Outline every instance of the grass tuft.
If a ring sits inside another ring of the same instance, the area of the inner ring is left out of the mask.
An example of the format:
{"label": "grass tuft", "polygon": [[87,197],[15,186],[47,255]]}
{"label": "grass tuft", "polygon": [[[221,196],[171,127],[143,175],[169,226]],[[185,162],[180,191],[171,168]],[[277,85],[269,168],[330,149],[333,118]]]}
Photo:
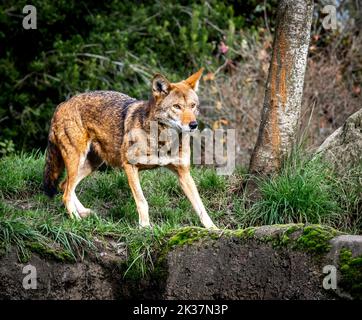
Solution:
{"label": "grass tuft", "polygon": [[288,160],[285,164],[280,173],[269,177],[262,177],[258,178],[257,183],[261,195],[261,199],[255,203],[251,209],[242,219],[244,225],[278,224],[295,223],[307,223],[318,224],[323,223],[332,225],[340,217],[341,209],[334,196],[336,185],[336,181],[332,171],[326,165],[319,161],[313,161],[301,158],[299,155],[293,155],[293,158]]}
{"label": "grass tuft", "polygon": [[25,261],[29,258],[30,254],[27,248],[27,242],[36,242],[42,244],[46,243],[46,238],[40,233],[36,229],[32,228],[28,225],[22,221],[21,217],[7,217],[0,215],[0,245],[6,252],[10,249],[12,245],[16,246],[18,250],[18,256],[20,261]]}

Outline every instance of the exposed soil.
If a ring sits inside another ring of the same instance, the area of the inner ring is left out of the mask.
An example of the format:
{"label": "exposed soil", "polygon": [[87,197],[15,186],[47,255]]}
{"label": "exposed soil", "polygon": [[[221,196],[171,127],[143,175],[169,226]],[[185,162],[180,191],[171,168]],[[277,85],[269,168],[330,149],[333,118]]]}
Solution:
{"label": "exposed soil", "polygon": [[[0,258],[0,299],[126,299],[133,298],[156,299],[305,299],[316,300],[350,298],[348,294],[322,288],[325,275],[322,270],[325,265],[332,264],[338,268],[338,253],[341,248],[349,248],[358,255],[362,253],[362,237],[354,236],[335,238],[331,241],[332,246],[329,253],[316,255],[307,250],[293,249],[289,246],[276,246],[274,241],[261,241],[260,234],[270,237],[276,235],[277,226],[257,229],[258,235],[247,239],[237,236],[224,235],[218,238],[180,239],[185,242],[170,246],[167,242],[155,261],[155,269],[147,279],[135,280],[125,280],[120,265],[124,261],[124,257],[116,257],[105,254],[102,258],[85,260],[81,262],[73,263],[58,262],[33,254],[29,262],[20,264],[15,250]],[[25,290],[23,286],[23,267],[30,264],[37,268],[37,288]]]}
{"label": "exposed soil", "polygon": [[220,240],[191,246],[187,245],[179,247],[169,253],[164,263],[164,267],[168,272],[163,282],[151,281],[149,286],[138,292],[138,298],[171,299],[246,299],[250,300],[259,299],[304,299],[313,300],[336,299],[335,295],[323,289],[322,285],[324,276],[323,271],[323,262],[316,259],[307,253],[299,251],[294,251],[284,248],[276,249],[270,244],[263,244],[251,241],[246,244],[241,245],[239,240],[231,238],[221,238]]}

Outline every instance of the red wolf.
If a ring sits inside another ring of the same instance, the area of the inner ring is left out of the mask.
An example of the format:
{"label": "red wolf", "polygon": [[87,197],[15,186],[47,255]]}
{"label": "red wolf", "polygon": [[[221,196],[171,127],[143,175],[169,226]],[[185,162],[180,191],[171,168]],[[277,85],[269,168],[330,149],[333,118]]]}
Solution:
{"label": "red wolf", "polygon": [[65,167],[67,176],[60,186],[63,192],[63,200],[70,218],[83,218],[90,214],[91,210],[84,207],[76,196],[75,190],[80,181],[94,171],[104,162],[113,167],[123,168],[137,206],[140,226],[150,226],[148,204],[142,192],[139,177],[139,170],[155,168],[161,165],[173,171],[178,177],[182,189],[191,202],[203,225],[207,228],[216,228],[205,209],[193,179],[190,174],[190,144],[180,146],[177,158],[161,164],[134,163],[129,161],[127,153],[132,145],[129,133],[136,128],[149,133],[151,122],[157,122],[159,130],[166,129],[177,130],[178,134],[196,129],[198,125],[196,119],[199,107],[199,101],[196,92],[203,68],[185,80],[177,83],[170,83],[162,74],[156,74],[152,81],[152,94],[148,101],[139,101],[124,94],[112,91],[95,91],[77,95],[59,105],[56,109],[52,120],[49,134],[44,177],[44,191],[51,197],[57,193],[57,184]]}

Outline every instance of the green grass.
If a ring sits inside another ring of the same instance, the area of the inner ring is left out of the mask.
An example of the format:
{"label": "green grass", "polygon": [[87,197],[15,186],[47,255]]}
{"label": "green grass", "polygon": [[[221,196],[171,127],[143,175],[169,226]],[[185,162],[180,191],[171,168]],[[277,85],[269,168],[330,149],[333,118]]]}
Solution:
{"label": "green grass", "polygon": [[46,238],[34,228],[30,228],[28,224],[24,223],[20,217],[16,217],[12,216],[10,217],[0,216],[0,245],[3,249],[8,250],[11,244],[15,245],[18,249],[18,255],[20,260],[25,260],[29,257],[29,253],[26,247],[26,242],[30,241],[34,241],[40,243],[45,243]]}
{"label": "green grass", "polygon": [[257,177],[256,181],[260,194],[260,199],[247,211],[243,212],[241,219],[243,226],[268,224],[300,223],[323,224],[351,233],[361,233],[362,227],[360,214],[362,206],[362,182],[361,178],[362,166],[350,170],[341,177],[336,175],[327,165],[317,158],[311,160],[297,152],[292,154],[290,158],[286,160],[284,166],[279,173],[269,177]]}
{"label": "green grass", "polygon": [[338,219],[340,210],[334,196],[335,181],[331,171],[319,161],[310,161],[298,159],[289,159],[279,174],[266,178],[258,178],[257,182],[261,195],[260,201],[255,204],[252,209],[244,218],[246,224],[271,224],[290,223],[295,221],[309,223],[331,223],[335,218]]}
{"label": "green grass", "polygon": [[[153,229],[139,229],[138,224],[138,216],[135,204],[124,173],[116,169],[95,172],[91,177],[84,179],[77,189],[77,195],[84,205],[93,209],[96,214],[84,220],[76,221],[69,219],[62,203],[60,194],[53,199],[49,199],[42,193],[41,186],[44,164],[44,156],[39,153],[8,156],[0,159],[0,241],[2,248],[7,249],[13,244],[20,249],[19,259],[24,260],[29,258],[30,252],[34,247],[34,243],[38,242],[45,251],[62,252],[61,256],[73,260],[81,258],[87,253],[95,251],[94,238],[107,242],[110,238],[117,242],[126,242],[128,251],[128,262],[125,269],[125,275],[130,277],[140,274],[145,274],[147,262],[151,262],[152,250],[166,233],[178,228],[191,225],[202,226],[191,205],[183,193],[174,174],[164,168],[140,173],[142,187],[150,207],[150,215]],[[217,176],[213,170],[193,169],[192,174],[202,193],[205,205],[220,227],[238,227],[237,223],[224,220],[230,213],[230,209],[226,206],[228,182],[226,177]]]}
{"label": "green grass", "polygon": [[[152,268],[152,256],[166,234],[185,226],[202,226],[191,205],[183,193],[174,174],[164,168],[141,172],[141,182],[144,193],[149,203],[152,228],[143,230],[138,227],[138,216],[135,204],[127,183],[127,179],[122,171],[109,169],[96,172],[81,183],[77,190],[77,195],[84,205],[93,209],[96,214],[80,221],[69,220],[59,194],[53,199],[49,199],[40,191],[44,164],[44,158],[41,153],[10,155],[0,159],[0,249],[7,250],[14,244],[18,248],[19,259],[24,260],[28,259],[31,251],[50,254],[61,260],[73,260],[80,259],[86,254],[97,252],[95,238],[105,243],[112,241],[125,244],[127,248],[127,260],[123,273],[128,277],[144,275]],[[288,162],[279,175],[258,180],[262,198],[251,205],[243,192],[239,188],[246,176],[245,171],[239,169],[230,177],[218,176],[214,169],[193,168],[192,173],[204,203],[211,217],[219,227],[233,229],[265,224],[281,223],[322,223],[350,233],[361,233],[361,222],[358,213],[361,207],[361,169],[352,170],[349,175],[337,179],[322,163],[298,159]]]}
{"label": "green grass", "polygon": [[43,174],[42,154],[38,152],[36,152],[29,154],[12,155],[1,158],[0,173],[0,196],[12,196],[21,192],[31,192],[33,186],[36,190],[40,185],[42,180]]}

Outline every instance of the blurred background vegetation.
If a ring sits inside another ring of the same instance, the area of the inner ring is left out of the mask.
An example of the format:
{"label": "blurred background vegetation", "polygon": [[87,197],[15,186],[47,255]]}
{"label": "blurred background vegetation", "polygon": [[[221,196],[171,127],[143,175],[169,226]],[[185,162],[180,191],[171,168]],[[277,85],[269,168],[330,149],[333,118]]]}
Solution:
{"label": "blurred background vegetation", "polygon": [[[43,0],[31,1],[37,9],[37,30],[26,30],[22,28],[23,8],[29,2],[25,0],[11,1],[4,0],[0,5],[0,143],[0,156],[21,150],[45,149],[50,120],[56,106],[74,94],[90,90],[118,90],[140,99],[148,99],[149,90],[149,80],[155,72],[165,73],[172,81],[180,80],[202,66],[206,68],[200,91],[203,111],[201,119],[205,126],[237,128],[239,137],[237,154],[239,163],[247,163],[249,154],[255,143],[270,57],[277,0],[262,1],[246,0],[222,1],[218,0],[200,1],[107,1]],[[310,129],[311,144],[318,144],[361,105],[361,44],[359,32],[361,25],[358,1],[338,1],[340,22],[338,30],[323,30],[320,16],[322,3],[317,3],[305,90],[303,119],[309,119],[313,110],[314,114]]]}

